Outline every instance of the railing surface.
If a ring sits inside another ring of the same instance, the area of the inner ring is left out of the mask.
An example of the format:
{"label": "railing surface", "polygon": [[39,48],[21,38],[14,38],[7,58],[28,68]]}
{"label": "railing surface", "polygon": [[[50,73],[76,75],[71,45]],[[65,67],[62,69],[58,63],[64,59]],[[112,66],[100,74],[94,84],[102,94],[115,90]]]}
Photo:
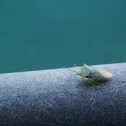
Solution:
{"label": "railing surface", "polygon": [[[126,63],[121,63],[117,64],[113,64],[101,65],[96,66],[102,68],[109,70],[114,76],[108,81],[102,83],[102,84],[97,91],[95,87],[91,86],[84,81],[77,87],[75,87],[77,83],[81,78],[72,72],[65,68],[61,69],[44,70],[38,71],[24,72],[4,74],[0,74],[0,126],[82,126],[106,126],[111,125],[115,126],[116,125],[121,126],[126,125]],[[76,68],[70,68],[79,72],[80,67]]]}

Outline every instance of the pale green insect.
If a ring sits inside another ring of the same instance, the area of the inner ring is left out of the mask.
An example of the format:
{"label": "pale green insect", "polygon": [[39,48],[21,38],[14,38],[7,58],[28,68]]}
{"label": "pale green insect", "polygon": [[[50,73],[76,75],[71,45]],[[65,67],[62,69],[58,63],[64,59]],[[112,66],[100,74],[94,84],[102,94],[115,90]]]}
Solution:
{"label": "pale green insect", "polygon": [[101,84],[97,82],[99,80],[108,79],[112,77],[112,74],[108,71],[103,69],[97,68],[90,66],[89,66],[85,64],[83,64],[83,66],[81,68],[80,72],[73,71],[77,73],[75,74],[78,75],[82,77],[82,79],[78,82],[76,86],[78,86],[78,85],[84,78],[88,78],[88,82],[95,86],[97,88],[96,84]]}

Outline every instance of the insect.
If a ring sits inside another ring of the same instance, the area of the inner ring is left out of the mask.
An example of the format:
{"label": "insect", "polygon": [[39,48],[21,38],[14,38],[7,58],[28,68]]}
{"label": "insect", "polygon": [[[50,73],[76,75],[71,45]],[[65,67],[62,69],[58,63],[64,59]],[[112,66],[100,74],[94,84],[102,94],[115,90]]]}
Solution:
{"label": "insect", "polygon": [[97,88],[97,85],[96,84],[102,85],[96,81],[101,80],[102,80],[111,78],[112,76],[112,74],[108,71],[103,69],[90,66],[86,65],[88,64],[83,64],[83,66],[81,68],[80,72],[78,72],[72,70],[72,71],[77,73],[75,74],[78,75],[82,77],[82,79],[77,83],[76,88],[78,86],[81,81],[85,78],[87,78],[89,83],[93,85]]}

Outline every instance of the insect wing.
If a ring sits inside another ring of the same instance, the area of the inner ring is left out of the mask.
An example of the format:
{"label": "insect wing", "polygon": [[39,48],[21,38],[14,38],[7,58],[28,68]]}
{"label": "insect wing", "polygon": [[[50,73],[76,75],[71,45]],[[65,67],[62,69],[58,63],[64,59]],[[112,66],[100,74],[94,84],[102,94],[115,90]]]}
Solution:
{"label": "insect wing", "polygon": [[87,76],[90,78],[99,79],[108,79],[112,77],[112,74],[108,71],[103,69],[97,68],[93,68],[97,71]]}
{"label": "insect wing", "polygon": [[99,72],[103,77],[104,75],[104,78],[108,79],[112,77],[112,75],[109,71],[102,69],[100,69]]}

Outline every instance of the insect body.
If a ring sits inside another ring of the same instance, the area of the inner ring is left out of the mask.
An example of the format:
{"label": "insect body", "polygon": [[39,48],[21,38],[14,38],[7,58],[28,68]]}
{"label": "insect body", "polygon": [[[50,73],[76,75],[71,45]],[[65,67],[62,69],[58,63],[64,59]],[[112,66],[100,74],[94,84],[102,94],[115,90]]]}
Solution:
{"label": "insect body", "polygon": [[112,74],[108,71],[103,69],[97,68],[91,66],[85,65],[87,64],[83,64],[83,66],[81,68],[80,72],[76,72],[77,74],[75,75],[78,75],[82,77],[82,78],[78,83],[76,86],[78,86],[78,85],[84,78],[88,78],[88,82],[95,86],[96,87],[97,87],[96,84],[101,84],[96,81],[101,80],[102,80],[111,78],[112,76]]}

